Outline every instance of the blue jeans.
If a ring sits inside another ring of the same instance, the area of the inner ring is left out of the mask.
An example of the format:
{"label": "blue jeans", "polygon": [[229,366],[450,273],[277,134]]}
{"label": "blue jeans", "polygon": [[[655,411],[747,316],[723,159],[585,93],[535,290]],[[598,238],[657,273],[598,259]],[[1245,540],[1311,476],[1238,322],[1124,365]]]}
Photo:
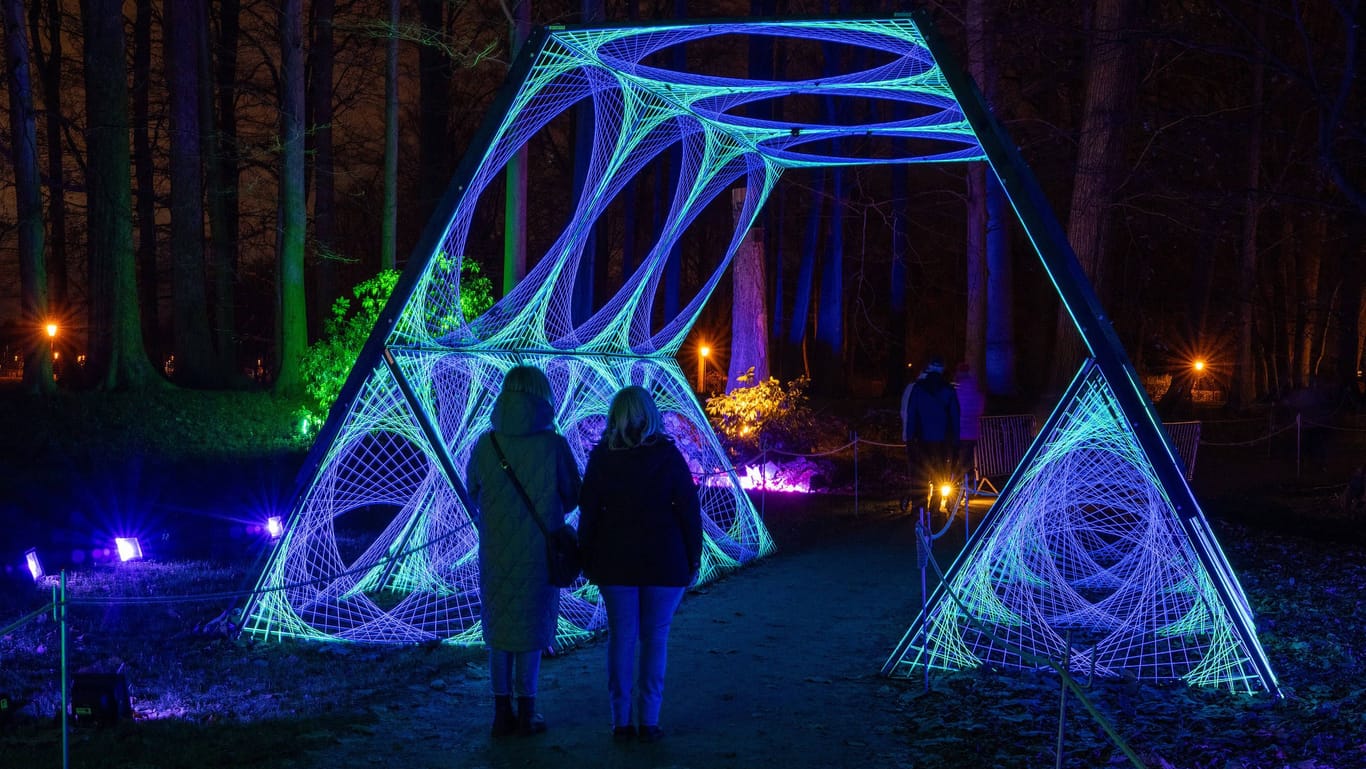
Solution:
{"label": "blue jeans", "polygon": [[[608,685],[614,726],[630,726],[633,700],[638,700],[636,710],[640,725],[657,725],[662,702],[667,654],[667,641],[672,617],[682,598],[685,588],[650,586],[601,586],[600,591],[606,607],[609,633],[608,646]],[[637,643],[639,643],[639,671],[636,677],[636,657]]]}
{"label": "blue jeans", "polygon": [[541,658],[541,649],[523,652],[507,652],[490,648],[490,677],[492,692],[495,696],[506,696],[514,694],[518,697],[535,697],[537,692],[537,682]]}

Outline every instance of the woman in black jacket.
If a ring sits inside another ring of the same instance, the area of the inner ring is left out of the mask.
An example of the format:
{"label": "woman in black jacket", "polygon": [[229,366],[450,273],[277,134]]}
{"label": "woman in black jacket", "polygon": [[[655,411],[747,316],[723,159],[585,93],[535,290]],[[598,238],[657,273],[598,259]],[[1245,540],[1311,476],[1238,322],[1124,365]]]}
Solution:
{"label": "woman in black jacket", "polygon": [[[696,486],[682,454],[663,430],[662,416],[646,389],[630,385],[617,393],[611,404],[603,437],[588,458],[580,500],[580,541],[587,578],[598,586],[606,607],[608,622],[608,672],[614,739],[654,741],[663,736],[659,725],[670,622],[686,587],[696,580],[702,556],[702,526]],[[633,676],[639,644],[639,674]],[[640,732],[632,723],[633,703]]]}

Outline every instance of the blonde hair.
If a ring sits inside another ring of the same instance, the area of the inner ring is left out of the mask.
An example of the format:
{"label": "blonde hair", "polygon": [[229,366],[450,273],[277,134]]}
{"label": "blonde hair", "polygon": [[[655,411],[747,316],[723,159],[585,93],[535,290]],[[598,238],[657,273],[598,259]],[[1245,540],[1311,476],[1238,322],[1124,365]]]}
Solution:
{"label": "blonde hair", "polygon": [[639,386],[631,385],[620,390],[614,397],[610,406],[603,437],[609,448],[617,449],[630,448],[654,442],[659,439],[668,437],[664,433],[662,416],[648,391]]}
{"label": "blonde hair", "polygon": [[503,380],[502,387],[502,392],[521,392],[536,396],[548,402],[552,402],[552,393],[550,384],[544,372],[535,366],[520,365],[507,370]]}

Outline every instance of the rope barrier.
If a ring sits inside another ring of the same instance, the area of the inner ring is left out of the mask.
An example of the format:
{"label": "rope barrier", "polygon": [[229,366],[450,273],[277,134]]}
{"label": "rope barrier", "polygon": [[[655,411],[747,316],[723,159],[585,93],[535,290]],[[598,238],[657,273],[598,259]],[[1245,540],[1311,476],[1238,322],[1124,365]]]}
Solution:
{"label": "rope barrier", "polygon": [[1201,446],[1222,447],[1243,447],[1256,445],[1264,441],[1267,441],[1276,436],[1297,427],[1296,423],[1291,423],[1277,430],[1272,431],[1266,435],[1246,441],[1238,442],[1219,442],[1207,441],[1202,438],[1199,442]]}
{"label": "rope barrier", "polygon": [[858,443],[863,442],[867,442],[860,439],[855,439],[837,448],[822,452],[812,453],[805,453],[789,452],[777,449],[768,449],[769,452],[786,456],[807,458],[829,456],[854,446]]}
{"label": "rope barrier", "polygon": [[1309,420],[1304,420],[1303,425],[1308,426],[1319,427],[1331,430],[1335,430],[1345,432],[1351,432],[1366,433],[1366,428],[1350,427],[1336,425]]}

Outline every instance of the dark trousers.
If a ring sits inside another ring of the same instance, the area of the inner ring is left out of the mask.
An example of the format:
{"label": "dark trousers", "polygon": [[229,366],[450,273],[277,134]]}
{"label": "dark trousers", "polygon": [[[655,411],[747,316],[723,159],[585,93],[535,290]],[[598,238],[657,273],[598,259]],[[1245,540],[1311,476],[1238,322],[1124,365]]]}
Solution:
{"label": "dark trousers", "polygon": [[975,448],[977,441],[976,439],[965,439],[960,441],[959,448],[958,464],[954,474],[956,478],[961,478],[966,474],[975,480],[974,464],[975,466]]}
{"label": "dark trousers", "polygon": [[954,468],[957,457],[954,448],[946,441],[913,441],[908,442],[906,449],[910,480],[910,494],[912,507],[917,507],[925,500],[928,511],[938,511],[941,502],[940,485],[953,482]]}

